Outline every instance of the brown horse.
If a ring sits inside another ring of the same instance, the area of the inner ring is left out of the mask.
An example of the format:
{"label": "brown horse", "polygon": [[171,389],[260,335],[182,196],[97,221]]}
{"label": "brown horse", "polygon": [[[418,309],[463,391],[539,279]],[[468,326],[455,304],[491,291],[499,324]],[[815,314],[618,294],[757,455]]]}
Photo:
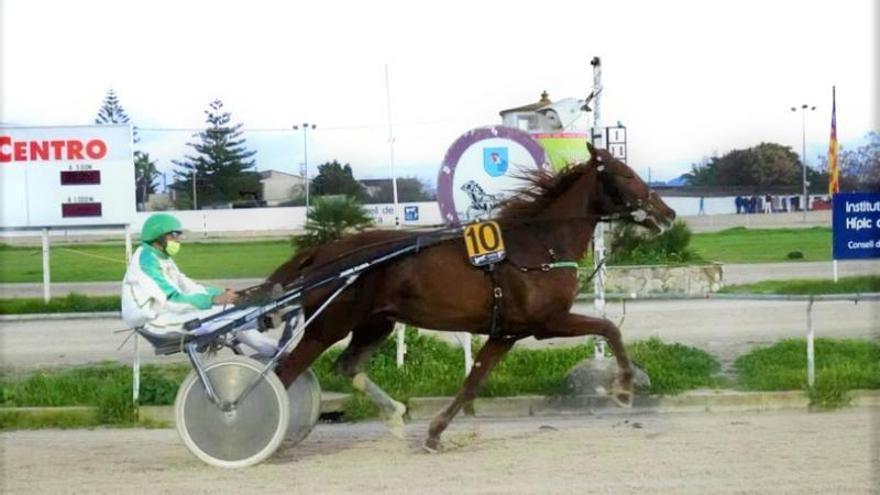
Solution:
{"label": "brown horse", "polygon": [[[587,250],[596,222],[611,218],[626,220],[660,231],[669,226],[676,215],[630,168],[605,151],[590,147],[591,159],[556,174],[538,171],[524,177],[532,184],[505,202],[496,220],[502,228],[508,258],[497,264],[492,275],[468,263],[462,235],[428,245],[416,255],[405,256],[370,270],[327,307],[307,329],[301,341],[276,370],[283,383],[289,384],[325,350],[351,333],[351,341],[336,363],[336,368],[379,405],[391,424],[401,428],[404,406],[392,399],[368,378],[362,369],[370,356],[392,332],[395,321],[442,331],[466,331],[490,336],[476,357],[473,368],[454,401],[431,422],[425,446],[430,450],[437,449],[442,432],[465,403],[472,400],[494,366],[517,340],[530,336],[540,339],[596,334],[605,338],[613,351],[620,369],[611,396],[624,405],[631,405],[633,393],[633,373],[617,327],[608,320],[570,313],[578,286],[576,272],[569,263],[555,269],[555,263],[580,260]],[[287,285],[301,277],[326,273],[374,258],[393,247],[412,243],[421,234],[397,231],[366,231],[317,248],[303,251],[277,269],[267,282]],[[313,313],[333,287],[311,290],[302,300],[306,315]],[[500,293],[499,306],[494,302]]]}

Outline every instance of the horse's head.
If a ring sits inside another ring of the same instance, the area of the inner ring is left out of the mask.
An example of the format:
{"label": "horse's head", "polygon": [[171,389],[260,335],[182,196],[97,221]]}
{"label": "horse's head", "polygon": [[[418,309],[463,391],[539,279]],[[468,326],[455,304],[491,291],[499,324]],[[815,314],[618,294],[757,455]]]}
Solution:
{"label": "horse's head", "polygon": [[633,222],[648,228],[658,234],[671,227],[676,214],[630,167],[614,157],[607,150],[595,148],[588,143],[587,145],[591,155],[589,165],[596,167],[600,184],[599,205],[600,213],[605,216],[628,218]]}

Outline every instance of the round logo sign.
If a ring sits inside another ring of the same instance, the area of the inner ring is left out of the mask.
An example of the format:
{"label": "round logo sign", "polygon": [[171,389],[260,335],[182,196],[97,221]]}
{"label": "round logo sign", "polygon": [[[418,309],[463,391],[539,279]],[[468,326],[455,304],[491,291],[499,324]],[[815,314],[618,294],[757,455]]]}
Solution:
{"label": "round logo sign", "polygon": [[445,222],[449,225],[468,223],[493,217],[501,201],[525,184],[514,176],[527,171],[546,167],[546,152],[528,133],[512,128],[500,126],[474,128],[461,136],[449,147],[438,175],[437,188],[438,203]]}

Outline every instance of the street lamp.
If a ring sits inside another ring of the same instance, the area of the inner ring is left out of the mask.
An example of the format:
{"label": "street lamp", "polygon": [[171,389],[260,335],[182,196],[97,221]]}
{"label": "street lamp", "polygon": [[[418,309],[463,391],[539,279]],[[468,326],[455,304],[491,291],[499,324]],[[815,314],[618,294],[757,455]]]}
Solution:
{"label": "street lamp", "polygon": [[[315,124],[302,123],[303,139],[304,158],[305,178],[305,200],[307,212],[310,206],[309,191],[308,163],[307,144],[307,131],[310,127],[313,131],[316,127]],[[301,127],[294,124],[293,129],[297,130]]]}
{"label": "street lamp", "polygon": [[[803,218],[804,222],[806,222],[806,218],[809,201],[808,200],[807,190],[806,169],[805,138],[805,118],[807,110],[811,111],[815,111],[817,107],[806,104],[803,104],[800,108],[802,115],[802,176],[803,198],[803,206],[802,204]],[[792,112],[798,112],[798,107],[791,107]]]}

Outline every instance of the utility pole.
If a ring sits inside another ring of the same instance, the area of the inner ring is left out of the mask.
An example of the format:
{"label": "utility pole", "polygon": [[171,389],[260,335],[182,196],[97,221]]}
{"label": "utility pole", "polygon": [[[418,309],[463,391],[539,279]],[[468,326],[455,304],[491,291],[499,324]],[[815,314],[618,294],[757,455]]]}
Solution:
{"label": "utility pole", "polygon": [[196,187],[197,174],[196,170],[194,167],[192,176],[193,192],[193,209],[196,210],[198,209],[197,202],[197,185]]}
{"label": "utility pole", "polygon": [[[803,220],[805,223],[807,219],[807,211],[809,202],[808,198],[807,189],[806,168],[807,166],[806,161],[807,161],[805,149],[805,119],[807,110],[811,111],[815,111],[817,107],[806,104],[802,104],[800,108],[802,116],[802,152],[801,156],[802,160],[802,186],[803,202],[802,206]],[[795,107],[791,107],[791,112],[797,112],[799,108]]]}
{"label": "utility pole", "polygon": [[[316,127],[315,124],[302,123],[303,139],[304,164],[305,172],[304,176],[305,180],[305,191],[306,209],[309,210],[310,206],[309,189],[310,189],[309,182],[308,165],[307,142],[307,131],[310,127],[313,131]],[[292,129],[298,130],[300,126],[294,125]]]}
{"label": "utility pole", "polygon": [[400,229],[397,179],[395,169],[394,146],[394,140],[392,124],[391,105],[390,89],[388,67],[386,63],[385,68],[385,76],[386,94],[388,118],[388,137],[390,156],[390,161],[392,180],[393,200],[394,206],[395,228]]}
{"label": "utility pole", "polygon": [[[594,289],[594,307],[599,316],[604,318],[606,313],[605,302],[605,285],[607,274],[604,263],[605,253],[605,245],[604,241],[605,225],[600,221],[596,223],[593,235]],[[596,148],[606,148],[604,137],[605,133],[601,123],[601,93],[602,89],[601,78],[601,62],[599,57],[594,57],[590,63],[593,69],[593,85],[592,98],[593,125],[591,133],[592,145]],[[604,358],[605,350],[605,341],[601,337],[596,340],[595,351],[596,358]]]}

